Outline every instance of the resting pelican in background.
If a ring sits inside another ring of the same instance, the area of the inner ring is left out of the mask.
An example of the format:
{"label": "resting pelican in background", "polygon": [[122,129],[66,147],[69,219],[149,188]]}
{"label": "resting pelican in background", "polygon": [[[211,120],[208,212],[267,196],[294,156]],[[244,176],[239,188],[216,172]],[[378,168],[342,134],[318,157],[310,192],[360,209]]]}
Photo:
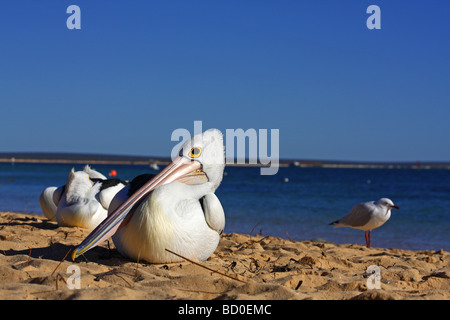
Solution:
{"label": "resting pelican in background", "polygon": [[225,164],[223,140],[222,134],[219,130],[211,129],[195,136],[184,143],[177,158],[159,173],[147,181],[142,177],[134,179],[128,186],[120,191],[112,201],[107,219],[100,224],[74,251],[72,255],[73,259],[112,236],[113,242],[120,253],[132,259],[145,260],[152,263],[166,263],[184,260],[165,250],[167,249],[189,259],[206,260],[216,249],[225,224],[225,216],[221,203],[214,193],[222,181]]}
{"label": "resting pelican in background", "polygon": [[82,171],[76,171],[72,168],[67,180],[66,185],[59,187],[47,187],[41,194],[39,199],[42,210],[45,216],[50,220],[57,221],[60,226],[73,226],[80,227],[92,230],[102,221],[107,217],[107,211],[113,198],[126,184],[118,179],[107,179],[105,176],[86,165]]}
{"label": "resting pelican in background", "polygon": [[[46,188],[41,194],[39,200],[41,208],[44,214],[48,219],[52,221],[56,221],[56,213],[58,205],[63,194],[66,186],[65,185],[60,187],[51,186]],[[97,179],[106,180],[107,178],[102,174],[86,165],[83,170],[84,172],[88,174],[91,179]]]}

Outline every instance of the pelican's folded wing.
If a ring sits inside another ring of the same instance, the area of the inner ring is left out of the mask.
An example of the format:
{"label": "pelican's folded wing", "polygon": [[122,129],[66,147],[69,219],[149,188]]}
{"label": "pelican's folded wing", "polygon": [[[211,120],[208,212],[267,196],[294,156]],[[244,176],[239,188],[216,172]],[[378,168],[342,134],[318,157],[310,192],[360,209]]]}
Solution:
{"label": "pelican's folded wing", "polygon": [[126,183],[118,179],[108,179],[101,181],[102,185],[99,192],[98,197],[99,201],[104,209],[108,210],[113,199],[119,191],[120,191],[125,187]]}
{"label": "pelican's folded wing", "polygon": [[201,205],[204,213],[206,222],[210,228],[216,231],[220,234],[223,232],[225,225],[225,214],[222,206],[220,201],[214,193],[209,193],[200,199]]}

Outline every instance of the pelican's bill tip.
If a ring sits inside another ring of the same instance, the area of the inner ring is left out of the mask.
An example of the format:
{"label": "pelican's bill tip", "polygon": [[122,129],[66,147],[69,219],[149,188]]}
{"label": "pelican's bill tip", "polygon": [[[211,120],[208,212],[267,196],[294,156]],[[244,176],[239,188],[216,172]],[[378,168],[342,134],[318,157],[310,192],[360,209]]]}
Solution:
{"label": "pelican's bill tip", "polygon": [[78,248],[75,248],[73,251],[71,257],[73,262],[74,260],[75,262],[75,259],[79,256],[78,252]]}

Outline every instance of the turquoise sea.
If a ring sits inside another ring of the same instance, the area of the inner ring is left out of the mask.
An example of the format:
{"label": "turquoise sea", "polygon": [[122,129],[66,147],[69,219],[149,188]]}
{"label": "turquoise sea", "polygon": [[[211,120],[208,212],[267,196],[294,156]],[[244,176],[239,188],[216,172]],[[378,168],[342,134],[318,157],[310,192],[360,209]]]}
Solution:
{"label": "turquoise sea", "polygon": [[[416,250],[450,250],[450,170],[380,169],[352,169],[281,167],[277,175],[271,176],[262,176],[258,167],[226,167],[223,181],[216,193],[225,209],[226,219],[225,233],[239,233],[268,235],[299,240],[307,240],[322,238],[339,244],[348,243],[365,244],[363,231],[346,228],[335,229],[328,224],[346,214],[356,203],[374,200],[384,197],[391,198],[401,210],[393,210],[391,218],[386,224],[372,232],[372,246],[377,247],[411,249]],[[41,164],[1,163],[0,168],[0,211],[10,211],[42,214],[38,201],[40,193],[48,186],[60,186],[65,184],[68,174],[72,167],[82,171],[83,164]],[[131,165],[91,165],[106,176],[114,168],[118,173],[117,178],[127,181],[140,174],[157,172],[147,166]]]}

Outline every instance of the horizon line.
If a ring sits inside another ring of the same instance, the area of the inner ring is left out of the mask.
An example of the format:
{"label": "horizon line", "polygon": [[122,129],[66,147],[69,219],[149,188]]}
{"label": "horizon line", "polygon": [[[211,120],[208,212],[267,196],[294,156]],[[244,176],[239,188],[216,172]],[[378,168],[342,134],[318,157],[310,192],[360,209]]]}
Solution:
{"label": "horizon line", "polygon": [[[135,155],[105,154],[99,153],[63,152],[0,152],[0,163],[19,162],[63,163],[67,163],[71,162],[75,163],[86,162],[96,163],[127,164],[150,164],[155,163],[160,164],[164,164],[171,161],[170,157],[155,156]],[[387,165],[430,166],[443,166],[450,169],[450,161],[426,161],[416,160],[404,161],[400,160],[392,161],[350,160],[316,159],[306,158],[279,158],[279,166],[284,166],[291,165],[300,167],[305,166],[342,165]],[[243,161],[245,166],[260,166],[258,159],[236,159],[226,158],[227,165],[240,165],[234,161],[240,162]],[[232,160],[232,164],[227,162]]]}

